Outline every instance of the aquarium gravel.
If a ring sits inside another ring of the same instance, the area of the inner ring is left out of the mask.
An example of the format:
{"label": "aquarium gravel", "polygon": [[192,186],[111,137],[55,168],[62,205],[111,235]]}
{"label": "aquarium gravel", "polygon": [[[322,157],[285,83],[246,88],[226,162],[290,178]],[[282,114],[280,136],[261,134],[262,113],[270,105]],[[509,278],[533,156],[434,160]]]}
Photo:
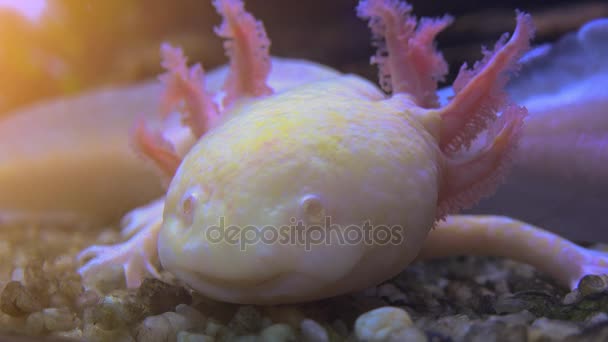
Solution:
{"label": "aquarium gravel", "polygon": [[89,341],[435,341],[599,341],[608,339],[608,279],[604,276],[588,276],[582,280],[578,290],[568,293],[529,266],[498,258],[458,257],[414,264],[394,279],[359,293],[301,305],[257,306],[228,304],[207,299],[174,282],[167,274],[163,281],[148,279],[137,289],[127,290],[121,269],[99,275],[93,284],[83,284],[76,271],[75,255],[86,246],[95,243],[113,243],[121,240],[117,230],[112,227],[99,231],[85,227],[4,224],[0,245],[0,334],[9,340],[6,336],[48,337]]}

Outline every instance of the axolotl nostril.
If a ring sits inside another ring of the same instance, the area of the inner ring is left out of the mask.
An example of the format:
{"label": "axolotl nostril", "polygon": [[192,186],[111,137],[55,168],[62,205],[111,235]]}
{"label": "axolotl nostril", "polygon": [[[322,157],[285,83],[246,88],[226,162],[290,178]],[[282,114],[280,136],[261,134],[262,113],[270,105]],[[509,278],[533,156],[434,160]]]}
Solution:
{"label": "axolotl nostril", "polygon": [[[510,39],[506,34],[471,70],[464,65],[454,83],[455,94],[445,106],[438,106],[437,85],[449,68],[434,46],[434,37],[451,22],[451,17],[415,20],[408,4],[394,0],[363,0],[357,7],[358,16],[368,20],[379,52],[371,59],[380,69],[381,89],[360,77],[335,73],[297,61],[285,62],[269,57],[269,42],[262,24],[245,11],[241,0],[218,0],[213,3],[225,21],[216,31],[223,38],[230,61],[222,93],[213,94],[205,89],[205,73],[199,65],[188,68],[182,51],[165,44],[162,51],[166,74],[160,77],[166,89],[161,100],[163,117],[171,124],[157,132],[140,120],[132,133],[138,149],[156,163],[169,181],[167,196],[129,214],[124,232],[132,238],[117,246],[94,246],[82,252],[80,258],[94,257],[79,270],[85,278],[115,263],[123,264],[128,287],[138,286],[147,274],[160,278],[155,261],[181,281],[205,295],[228,302],[270,304],[309,301],[363,289],[391,278],[416,259],[468,253],[508,256],[534,265],[573,288],[584,274],[606,272],[606,255],[578,246],[538,228],[505,217],[483,216],[449,216],[493,192],[508,168],[527,110],[511,101],[503,89],[534,34],[530,15],[517,12],[517,25]],[[303,74],[281,74],[272,67],[285,63],[306,68],[319,77],[309,81],[274,87],[278,79],[296,79]]]}

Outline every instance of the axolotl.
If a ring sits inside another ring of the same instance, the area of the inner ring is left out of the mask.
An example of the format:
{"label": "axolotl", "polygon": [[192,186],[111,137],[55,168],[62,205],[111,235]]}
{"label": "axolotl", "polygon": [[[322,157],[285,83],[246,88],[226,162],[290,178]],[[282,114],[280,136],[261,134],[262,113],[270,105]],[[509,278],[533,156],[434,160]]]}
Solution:
{"label": "axolotl", "polygon": [[[503,89],[533,39],[534,28],[531,15],[517,11],[514,34],[506,34],[471,68],[464,64],[453,84],[454,94],[445,105],[438,104],[437,87],[449,68],[434,44],[434,37],[452,22],[452,17],[415,19],[410,4],[395,0],[361,0],[356,8],[359,17],[368,20],[378,51],[371,61],[379,66],[380,88],[359,76],[341,74],[322,66],[269,57],[270,42],[261,23],[245,10],[241,0],[215,0],[214,5],[224,20],[215,33],[226,39],[225,46],[230,62],[221,91],[209,92],[204,71],[199,64],[189,67],[181,50],[166,44],[160,48],[167,73],[162,76],[161,127],[153,127],[142,117],[131,130],[136,149],[155,163],[168,188],[165,196],[128,214],[122,231],[130,238],[119,245],[91,246],[78,256],[85,264],[78,270],[85,279],[106,268],[122,265],[128,287],[137,287],[146,276],[161,277],[157,262],[176,279],[208,297],[233,303],[276,304],[310,301],[364,289],[391,278],[415,260],[466,254],[498,255],[531,264],[572,289],[583,276],[608,272],[608,253],[586,249],[542,229],[508,217],[494,216],[455,215],[458,211],[493,193],[507,172],[528,110],[512,101]],[[294,221],[311,228],[329,220],[336,229],[323,232],[332,239],[322,243],[264,241],[259,234],[273,233],[266,228],[294,230]],[[400,239],[347,243],[337,238],[350,227],[400,227]],[[257,242],[244,246],[227,238],[228,227],[237,227],[236,232],[258,234]],[[299,81],[303,73],[292,72],[300,67],[306,70],[306,82]]]}

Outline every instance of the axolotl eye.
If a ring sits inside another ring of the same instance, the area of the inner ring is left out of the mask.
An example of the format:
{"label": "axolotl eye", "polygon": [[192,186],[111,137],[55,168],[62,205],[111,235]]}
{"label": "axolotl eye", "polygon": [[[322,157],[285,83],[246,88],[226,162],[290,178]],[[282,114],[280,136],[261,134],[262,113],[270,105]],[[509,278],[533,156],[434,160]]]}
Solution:
{"label": "axolotl eye", "polygon": [[319,195],[315,194],[307,194],[302,196],[299,202],[299,209],[298,211],[303,221],[308,224],[319,224],[323,221],[327,214],[323,203]]}
{"label": "axolotl eye", "polygon": [[201,201],[201,194],[202,190],[198,187],[192,187],[186,191],[181,199],[179,206],[182,214],[182,218],[184,222],[189,225],[193,224],[194,218],[195,210]]}

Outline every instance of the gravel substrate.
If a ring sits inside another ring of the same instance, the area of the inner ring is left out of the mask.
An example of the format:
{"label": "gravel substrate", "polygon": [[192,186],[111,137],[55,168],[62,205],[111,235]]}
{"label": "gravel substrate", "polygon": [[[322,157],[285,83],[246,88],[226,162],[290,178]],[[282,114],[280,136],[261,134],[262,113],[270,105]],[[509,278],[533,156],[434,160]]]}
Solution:
{"label": "gravel substrate", "polygon": [[75,253],[93,243],[111,243],[119,240],[119,234],[110,228],[101,232],[80,227],[61,227],[26,225],[6,225],[0,227],[0,332],[0,341],[10,340],[6,336],[56,337],[95,341],[401,341],[600,341],[608,339],[608,277],[591,275],[583,279],[578,290],[570,293],[556,286],[529,266],[503,259],[460,257],[413,264],[395,279],[363,292],[302,305],[260,307],[220,303],[203,297],[171,282],[169,275],[165,281],[146,280],[139,289],[126,290],[120,269],[100,274],[93,290],[85,290],[80,278],[76,272]]}

